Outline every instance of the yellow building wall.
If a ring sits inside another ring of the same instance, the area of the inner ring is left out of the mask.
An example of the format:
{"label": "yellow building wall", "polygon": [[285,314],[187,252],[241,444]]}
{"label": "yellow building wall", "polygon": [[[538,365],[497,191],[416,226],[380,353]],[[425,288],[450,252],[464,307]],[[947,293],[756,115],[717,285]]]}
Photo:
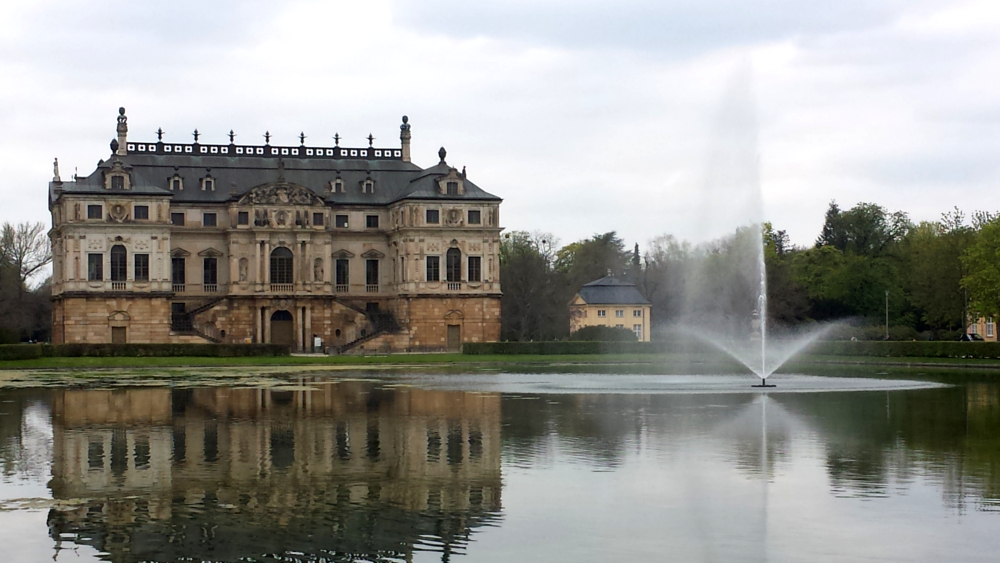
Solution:
{"label": "yellow building wall", "polygon": [[595,304],[588,304],[584,302],[577,296],[570,304],[570,332],[572,333],[584,327],[595,326],[623,327],[634,331],[636,325],[641,325],[641,336],[638,341],[646,342],[650,341],[650,321],[651,305]]}

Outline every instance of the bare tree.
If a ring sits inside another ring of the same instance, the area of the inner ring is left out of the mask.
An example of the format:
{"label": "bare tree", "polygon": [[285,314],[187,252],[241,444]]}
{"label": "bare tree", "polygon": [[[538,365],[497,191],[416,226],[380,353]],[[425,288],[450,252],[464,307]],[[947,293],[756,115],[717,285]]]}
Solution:
{"label": "bare tree", "polygon": [[27,287],[28,280],[35,275],[52,261],[52,256],[50,244],[44,224],[39,222],[33,224],[25,222],[15,225],[4,223],[0,237],[0,265],[9,265],[18,276],[19,286],[19,296]]}

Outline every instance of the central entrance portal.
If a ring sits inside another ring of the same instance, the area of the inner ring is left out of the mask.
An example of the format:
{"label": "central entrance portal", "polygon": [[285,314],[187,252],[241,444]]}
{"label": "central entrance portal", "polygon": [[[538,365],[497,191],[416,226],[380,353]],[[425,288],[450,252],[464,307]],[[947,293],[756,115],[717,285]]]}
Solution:
{"label": "central entrance portal", "polygon": [[294,347],[294,327],[292,314],[288,311],[284,310],[274,311],[271,317],[270,343],[275,344],[279,344]]}

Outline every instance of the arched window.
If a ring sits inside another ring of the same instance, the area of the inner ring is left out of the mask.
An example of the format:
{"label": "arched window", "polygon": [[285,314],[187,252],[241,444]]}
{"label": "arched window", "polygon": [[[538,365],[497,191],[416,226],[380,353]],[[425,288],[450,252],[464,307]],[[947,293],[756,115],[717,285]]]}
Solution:
{"label": "arched window", "polygon": [[288,248],[282,247],[278,247],[271,252],[270,261],[270,280],[272,284],[293,284],[293,254]]}
{"label": "arched window", "polygon": [[461,275],[462,271],[461,262],[461,251],[457,248],[450,248],[446,254],[446,278],[448,282],[457,282],[461,281]]}
{"label": "arched window", "polygon": [[123,245],[114,245],[111,250],[111,280],[122,282],[127,280],[127,251]]}

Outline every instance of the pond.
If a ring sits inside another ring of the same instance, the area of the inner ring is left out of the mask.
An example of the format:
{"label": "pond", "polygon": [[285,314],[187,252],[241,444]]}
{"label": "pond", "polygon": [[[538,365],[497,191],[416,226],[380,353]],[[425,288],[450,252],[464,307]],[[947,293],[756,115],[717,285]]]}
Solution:
{"label": "pond", "polygon": [[263,386],[127,386],[0,389],[0,543],[5,561],[496,561],[995,561],[1000,545],[1000,387],[991,374],[876,373],[872,367],[843,377],[777,375],[773,391],[751,390],[752,377],[581,373],[310,373]]}

